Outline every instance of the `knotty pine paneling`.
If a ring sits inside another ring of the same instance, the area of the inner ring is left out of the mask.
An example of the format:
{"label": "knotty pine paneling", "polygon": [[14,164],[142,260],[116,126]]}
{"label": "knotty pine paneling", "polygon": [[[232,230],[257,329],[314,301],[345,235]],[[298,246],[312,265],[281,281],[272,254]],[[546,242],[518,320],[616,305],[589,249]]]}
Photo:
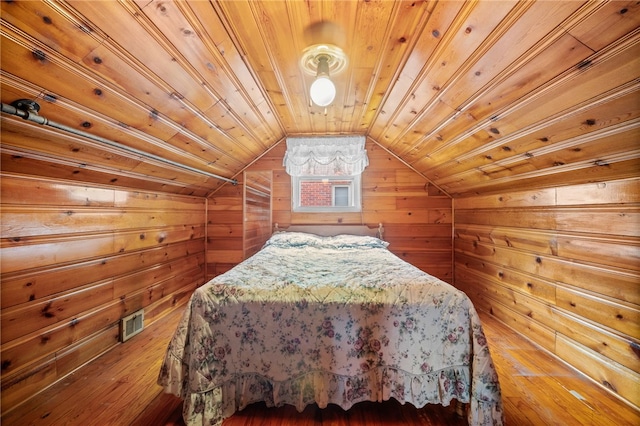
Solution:
{"label": "knotty pine paneling", "polygon": [[243,180],[236,185],[225,185],[208,199],[207,273],[209,279],[221,274],[257,252],[264,244],[271,234],[271,186],[272,178],[270,170],[246,170],[243,174]]}
{"label": "knotty pine paneling", "polygon": [[244,258],[247,258],[259,251],[270,236],[272,227],[271,220],[271,187],[272,175],[271,171],[246,171],[244,174],[244,237]]}
{"label": "knotty pine paneling", "polygon": [[455,199],[454,253],[455,285],[469,294],[478,308],[490,313],[635,406],[640,407],[640,350],[640,272],[638,266],[640,255],[640,179],[633,178],[578,185],[460,198]]}
{"label": "knotty pine paneling", "polygon": [[0,312],[2,372],[2,408],[5,412],[87,362],[119,343],[119,319],[144,307],[146,326],[186,302],[193,290],[205,281],[206,198],[129,190],[9,173],[5,171],[0,175],[2,216],[0,248],[2,274]]}
{"label": "knotty pine paneling", "polygon": [[[370,163],[362,175],[362,193],[363,211],[356,213],[293,213],[291,207],[291,181],[282,164],[287,145],[283,141],[248,168],[247,172],[267,172],[272,173],[271,222],[285,228],[292,224],[365,224],[374,228],[380,223],[384,224],[385,240],[390,243],[389,248],[395,254],[425,271],[448,282],[452,282],[452,200],[373,141],[368,140],[366,144]],[[228,184],[210,196],[209,205],[207,258],[209,274],[223,272],[242,260],[242,189]]]}
{"label": "knotty pine paneling", "polygon": [[225,272],[243,260],[244,254],[243,198],[243,183],[239,181],[238,185],[224,185],[212,196],[208,198],[207,219],[207,240],[206,247],[207,279]]}

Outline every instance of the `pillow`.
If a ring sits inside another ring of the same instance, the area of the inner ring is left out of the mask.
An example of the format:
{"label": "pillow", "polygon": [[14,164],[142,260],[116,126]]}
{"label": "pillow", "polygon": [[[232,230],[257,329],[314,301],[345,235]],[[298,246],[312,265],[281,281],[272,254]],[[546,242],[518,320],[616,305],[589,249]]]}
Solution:
{"label": "pillow", "polygon": [[293,231],[282,231],[274,234],[271,237],[265,244],[266,247],[270,245],[284,248],[299,247],[313,247],[335,249],[374,248],[384,248],[388,247],[389,243],[375,237],[344,234],[333,236],[322,236],[309,233]]}
{"label": "pillow", "polygon": [[389,243],[378,238],[370,236],[363,236],[343,234],[330,237],[327,237],[322,241],[323,247],[338,249],[363,248],[384,248],[388,247]]}
{"label": "pillow", "polygon": [[272,235],[265,245],[272,245],[280,247],[291,247],[314,246],[320,245],[323,237],[313,234],[301,232],[286,232],[278,232]]}

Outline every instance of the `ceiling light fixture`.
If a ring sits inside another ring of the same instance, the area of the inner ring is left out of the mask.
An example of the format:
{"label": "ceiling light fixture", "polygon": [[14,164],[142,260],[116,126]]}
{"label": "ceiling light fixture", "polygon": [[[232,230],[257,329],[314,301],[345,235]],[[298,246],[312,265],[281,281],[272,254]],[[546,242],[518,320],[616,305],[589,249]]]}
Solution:
{"label": "ceiling light fixture", "polygon": [[328,63],[329,59],[328,55],[321,54],[316,58],[318,63],[316,78],[310,87],[310,96],[312,101],[317,105],[323,107],[330,105],[335,98],[336,92],[335,84],[331,81],[330,76]]}
{"label": "ceiling light fixture", "polygon": [[328,44],[318,44],[309,47],[304,50],[301,62],[302,69],[308,74],[316,77],[310,87],[310,98],[313,104],[323,107],[326,107],[332,103],[335,98],[336,92],[336,88],[330,76],[338,73],[346,67],[347,61],[346,56],[341,49],[336,46]]}

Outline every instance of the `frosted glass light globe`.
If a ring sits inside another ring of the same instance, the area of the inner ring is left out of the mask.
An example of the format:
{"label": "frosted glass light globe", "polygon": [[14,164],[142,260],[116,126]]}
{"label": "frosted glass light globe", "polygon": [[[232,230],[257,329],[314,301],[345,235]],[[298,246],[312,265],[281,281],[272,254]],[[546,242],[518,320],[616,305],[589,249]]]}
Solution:
{"label": "frosted glass light globe", "polygon": [[319,76],[312,84],[310,88],[310,96],[313,102],[317,105],[323,107],[327,106],[332,103],[335,97],[336,93],[336,89],[334,83],[326,76]]}

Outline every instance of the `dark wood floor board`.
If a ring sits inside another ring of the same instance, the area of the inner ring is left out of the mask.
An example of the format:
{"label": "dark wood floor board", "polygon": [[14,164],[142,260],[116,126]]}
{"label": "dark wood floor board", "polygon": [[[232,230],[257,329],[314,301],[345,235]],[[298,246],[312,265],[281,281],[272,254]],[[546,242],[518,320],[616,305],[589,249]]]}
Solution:
{"label": "dark wood floor board", "polygon": [[383,403],[365,402],[357,404],[351,409],[347,411],[338,406],[330,404],[327,408],[321,409],[316,405],[307,406],[303,412],[299,413],[291,406],[267,409],[263,403],[252,404],[225,421],[223,426],[293,425],[314,426],[321,425],[342,426],[365,425],[401,426],[410,425],[433,425],[462,426],[468,423],[456,415],[453,406],[447,407],[432,405],[417,409],[409,404],[402,405],[393,399]]}

